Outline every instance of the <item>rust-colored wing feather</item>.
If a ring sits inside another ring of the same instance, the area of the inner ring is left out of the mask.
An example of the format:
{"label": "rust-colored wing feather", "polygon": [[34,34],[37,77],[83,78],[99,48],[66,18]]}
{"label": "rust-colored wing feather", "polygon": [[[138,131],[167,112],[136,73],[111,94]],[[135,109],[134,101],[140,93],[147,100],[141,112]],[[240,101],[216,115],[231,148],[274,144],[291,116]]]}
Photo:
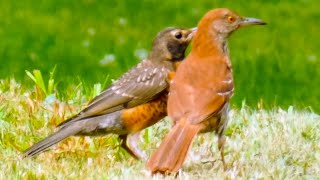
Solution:
{"label": "rust-colored wing feather", "polygon": [[[173,121],[177,121],[183,117],[188,117],[193,124],[199,123],[214,115],[218,114],[225,104],[233,94],[233,89],[232,74],[229,73],[226,63],[218,59],[215,61],[211,60],[217,57],[210,57],[200,60],[203,62],[196,62],[192,59],[198,59],[200,58],[190,56],[190,60],[182,62],[177,71],[174,81],[171,85],[170,90],[170,97],[168,101],[168,113],[173,120]],[[198,65],[205,62],[206,66]],[[217,78],[212,77],[225,77],[225,79]],[[207,63],[204,61],[212,61],[211,63]],[[207,72],[209,74],[203,74],[203,72]],[[185,73],[179,73],[180,71]]]}

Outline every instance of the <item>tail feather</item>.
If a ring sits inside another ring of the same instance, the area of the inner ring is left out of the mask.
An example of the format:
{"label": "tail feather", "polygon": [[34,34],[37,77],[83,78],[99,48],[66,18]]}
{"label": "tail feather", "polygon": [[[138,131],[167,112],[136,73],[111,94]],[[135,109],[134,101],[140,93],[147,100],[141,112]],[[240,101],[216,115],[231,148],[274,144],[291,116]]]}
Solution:
{"label": "tail feather", "polygon": [[82,130],[82,127],[76,124],[76,123],[74,124],[69,125],[71,126],[67,126],[63,128],[62,128],[48,137],[37,143],[32,146],[23,152],[23,157],[31,157],[36,155],[46,150],[50,147],[67,138],[68,137],[76,134]]}
{"label": "tail feather", "polygon": [[37,143],[28,149],[23,152],[23,157],[31,157],[36,155],[46,150],[50,147],[65,139],[70,136],[77,135],[96,135],[107,134],[111,132],[121,133],[124,131],[121,125],[121,110],[116,112],[104,115],[81,120],[82,121],[70,121],[62,125],[59,130],[41,141]]}
{"label": "tail feather", "polygon": [[186,121],[181,120],[171,129],[169,133],[162,142],[160,146],[152,155],[148,162],[147,166],[153,173],[157,172],[161,172],[163,173],[167,172],[172,173],[177,172],[181,167],[187,156],[188,151],[196,134],[201,130],[201,125],[193,125]]}

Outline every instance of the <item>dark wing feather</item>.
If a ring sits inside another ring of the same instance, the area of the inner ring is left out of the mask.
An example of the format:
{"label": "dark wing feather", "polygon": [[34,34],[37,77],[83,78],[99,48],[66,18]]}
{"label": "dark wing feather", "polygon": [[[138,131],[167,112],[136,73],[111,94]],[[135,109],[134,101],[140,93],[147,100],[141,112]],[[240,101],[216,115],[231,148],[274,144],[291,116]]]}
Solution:
{"label": "dark wing feather", "polygon": [[92,100],[90,102],[87,107],[74,117],[60,124],[59,126],[64,125],[69,122],[79,120],[86,118],[105,114],[120,110],[126,108],[133,107],[147,102],[151,100],[165,89],[168,87],[167,76],[170,71],[170,69],[163,64],[151,61],[145,60],[136,66],[126,73],[116,81],[108,88],[99,95]]}

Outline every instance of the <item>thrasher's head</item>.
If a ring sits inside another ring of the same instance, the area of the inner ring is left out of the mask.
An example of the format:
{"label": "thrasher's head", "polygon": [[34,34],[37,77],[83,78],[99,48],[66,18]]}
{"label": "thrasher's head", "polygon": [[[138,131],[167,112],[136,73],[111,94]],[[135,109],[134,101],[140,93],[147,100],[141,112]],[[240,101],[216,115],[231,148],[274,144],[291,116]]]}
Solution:
{"label": "thrasher's head", "polygon": [[202,19],[199,23],[198,28],[199,26],[199,31],[206,29],[207,32],[213,32],[216,34],[223,35],[221,36],[227,37],[233,32],[239,28],[244,26],[255,25],[263,25],[267,24],[263,21],[259,19],[253,18],[243,17],[228,9],[224,8],[219,8],[221,9],[215,9],[208,12]]}

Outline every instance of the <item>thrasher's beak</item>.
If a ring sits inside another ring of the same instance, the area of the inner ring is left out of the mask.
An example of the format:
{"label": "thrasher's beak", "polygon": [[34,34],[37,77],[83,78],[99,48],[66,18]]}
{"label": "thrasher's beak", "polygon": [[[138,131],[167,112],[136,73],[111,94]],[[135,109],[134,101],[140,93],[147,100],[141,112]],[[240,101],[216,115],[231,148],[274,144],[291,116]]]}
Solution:
{"label": "thrasher's beak", "polygon": [[267,23],[259,19],[247,17],[248,18],[243,18],[239,23],[240,26],[257,25],[266,25]]}

